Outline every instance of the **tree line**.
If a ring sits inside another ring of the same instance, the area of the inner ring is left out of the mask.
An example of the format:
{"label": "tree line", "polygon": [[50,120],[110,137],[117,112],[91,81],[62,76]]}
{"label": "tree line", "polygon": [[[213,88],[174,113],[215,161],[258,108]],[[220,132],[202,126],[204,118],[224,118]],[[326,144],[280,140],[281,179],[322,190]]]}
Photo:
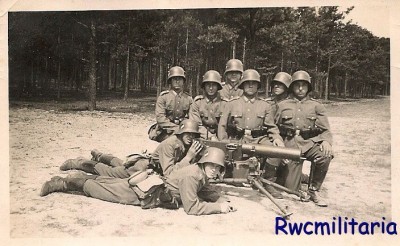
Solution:
{"label": "tree line", "polygon": [[110,91],[121,92],[126,100],[134,89],[143,92],[159,92],[167,87],[166,82],[167,72],[170,67],[178,65],[184,68],[187,74],[188,92],[193,95],[200,94],[201,77],[209,69],[217,70],[222,74],[229,59],[236,58],[242,60],[246,69],[253,68],[259,71],[265,84],[264,92],[268,93],[268,87],[273,76],[280,71],[285,71],[291,74],[297,70],[306,70],[311,74],[316,97],[328,99],[332,96],[346,98],[372,97],[377,94],[388,95],[390,90],[390,38],[379,38],[360,26],[344,21],[345,16],[351,12],[353,7],[341,12],[337,6],[292,8],[288,7],[264,8],[149,10],[49,12],[9,12],[9,85],[11,97],[22,97],[54,94],[58,98],[71,94],[83,92],[88,96],[90,110],[96,109],[96,95]]}

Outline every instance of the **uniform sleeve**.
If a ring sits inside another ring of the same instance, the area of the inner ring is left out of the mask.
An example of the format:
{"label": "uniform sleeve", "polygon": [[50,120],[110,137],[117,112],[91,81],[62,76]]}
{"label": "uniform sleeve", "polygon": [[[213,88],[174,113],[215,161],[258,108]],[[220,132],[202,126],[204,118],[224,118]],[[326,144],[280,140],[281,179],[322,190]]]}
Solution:
{"label": "uniform sleeve", "polygon": [[220,106],[222,106],[222,113],[218,126],[218,137],[220,141],[228,139],[227,128],[228,121],[231,110],[231,103],[224,103]]}
{"label": "uniform sleeve", "polygon": [[279,133],[279,129],[275,123],[274,116],[275,113],[273,112],[272,107],[269,103],[266,103],[266,109],[267,115],[265,118],[264,123],[264,127],[267,128],[267,132],[269,139],[273,140],[277,139],[281,139],[283,142],[282,138]]}
{"label": "uniform sleeve", "polygon": [[190,215],[201,215],[214,214],[221,213],[221,209],[219,203],[209,203],[204,201],[200,201],[198,196],[197,191],[201,189],[201,181],[192,176],[186,176],[179,180],[178,187],[183,206],[185,212]]}
{"label": "uniform sleeve", "polygon": [[333,141],[333,137],[332,136],[328,119],[327,115],[327,111],[324,105],[319,103],[316,107],[316,111],[317,117],[315,124],[317,127],[323,130],[323,132],[317,136],[310,139],[314,142],[320,142],[325,141],[329,142],[332,146]]}
{"label": "uniform sleeve", "polygon": [[175,128],[178,126],[170,121],[167,117],[166,114],[166,102],[165,97],[161,96],[160,95],[157,99],[156,106],[155,110],[156,120],[158,124],[161,128]]}
{"label": "uniform sleeve", "polygon": [[167,177],[174,171],[186,166],[190,165],[190,163],[184,160],[180,162],[175,163],[175,159],[177,154],[178,154],[176,150],[173,145],[169,144],[165,145],[160,149],[159,154],[159,160],[163,173],[164,176]]}
{"label": "uniform sleeve", "polygon": [[199,198],[200,198],[205,201],[210,202],[217,202],[221,198],[220,194],[216,190],[214,187],[208,184],[206,185],[204,185],[200,191],[198,193]]}
{"label": "uniform sleeve", "polygon": [[200,126],[202,123],[199,106],[197,102],[195,102],[191,104],[189,111],[189,119],[196,121]]}

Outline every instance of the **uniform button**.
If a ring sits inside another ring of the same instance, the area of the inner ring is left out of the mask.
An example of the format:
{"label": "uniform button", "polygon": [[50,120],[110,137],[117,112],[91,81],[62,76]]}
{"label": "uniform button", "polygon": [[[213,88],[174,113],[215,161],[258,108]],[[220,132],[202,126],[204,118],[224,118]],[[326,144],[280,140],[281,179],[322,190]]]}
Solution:
{"label": "uniform button", "polygon": [[299,126],[296,126],[296,128],[299,128]]}
{"label": "uniform button", "polygon": [[301,111],[301,109],[298,109],[298,111]]}
{"label": "uniform button", "polygon": [[247,118],[248,121],[250,118]]}
{"label": "uniform button", "polygon": [[296,119],[299,120],[299,118]]}
{"label": "uniform button", "polygon": [[308,126],[308,128],[311,128],[311,126]]}

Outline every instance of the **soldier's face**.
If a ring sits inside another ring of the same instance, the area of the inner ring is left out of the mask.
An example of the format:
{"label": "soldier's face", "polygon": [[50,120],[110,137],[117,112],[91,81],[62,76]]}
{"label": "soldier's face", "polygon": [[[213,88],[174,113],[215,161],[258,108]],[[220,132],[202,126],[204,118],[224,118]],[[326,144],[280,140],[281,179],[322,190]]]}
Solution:
{"label": "soldier's face", "polygon": [[243,90],[245,95],[248,96],[253,96],[257,93],[258,87],[258,82],[254,81],[247,81],[243,83]]}
{"label": "soldier's face", "polygon": [[226,75],[227,80],[233,84],[235,84],[239,82],[241,77],[241,72],[237,71],[229,71],[231,72],[227,72]]}
{"label": "soldier's face", "polygon": [[205,91],[208,97],[209,96],[215,96],[218,90],[218,85],[216,83],[212,82],[206,82],[205,85]]}
{"label": "soldier's face", "polygon": [[204,164],[204,170],[206,175],[208,179],[216,178],[217,176],[220,172],[221,166],[213,163],[208,162]]}
{"label": "soldier's face", "polygon": [[273,86],[273,87],[272,91],[274,95],[280,95],[284,93],[286,89],[286,88],[284,84],[279,82],[275,82]]}
{"label": "soldier's face", "polygon": [[172,77],[171,80],[171,88],[177,92],[179,92],[183,90],[184,82],[184,78],[182,77]]}
{"label": "soldier's face", "polygon": [[293,85],[293,93],[296,98],[301,99],[305,98],[309,89],[308,86],[308,82],[304,81],[295,81]]}
{"label": "soldier's face", "polygon": [[182,140],[184,144],[184,145],[189,146],[191,145],[196,136],[196,134],[192,133],[183,133],[182,136]]}

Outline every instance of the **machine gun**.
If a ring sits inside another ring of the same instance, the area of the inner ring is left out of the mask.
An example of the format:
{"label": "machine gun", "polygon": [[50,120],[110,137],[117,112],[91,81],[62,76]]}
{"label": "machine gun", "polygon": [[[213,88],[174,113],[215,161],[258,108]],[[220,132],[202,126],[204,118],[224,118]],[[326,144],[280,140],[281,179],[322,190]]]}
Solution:
{"label": "machine gun", "polygon": [[258,189],[263,194],[267,196],[280,210],[283,214],[284,218],[289,219],[289,217],[292,213],[287,212],[263,186],[263,184],[269,185],[291,194],[298,196],[302,200],[306,201],[310,198],[306,193],[302,193],[298,191],[291,190],[283,186],[262,178],[263,174],[262,162],[266,157],[273,158],[290,159],[296,161],[301,161],[301,151],[298,149],[264,145],[256,144],[246,144],[206,140],[201,139],[200,142],[207,147],[216,147],[222,149],[226,154],[225,160],[226,172],[225,176],[222,179],[214,181],[230,184],[242,184],[247,183]]}

